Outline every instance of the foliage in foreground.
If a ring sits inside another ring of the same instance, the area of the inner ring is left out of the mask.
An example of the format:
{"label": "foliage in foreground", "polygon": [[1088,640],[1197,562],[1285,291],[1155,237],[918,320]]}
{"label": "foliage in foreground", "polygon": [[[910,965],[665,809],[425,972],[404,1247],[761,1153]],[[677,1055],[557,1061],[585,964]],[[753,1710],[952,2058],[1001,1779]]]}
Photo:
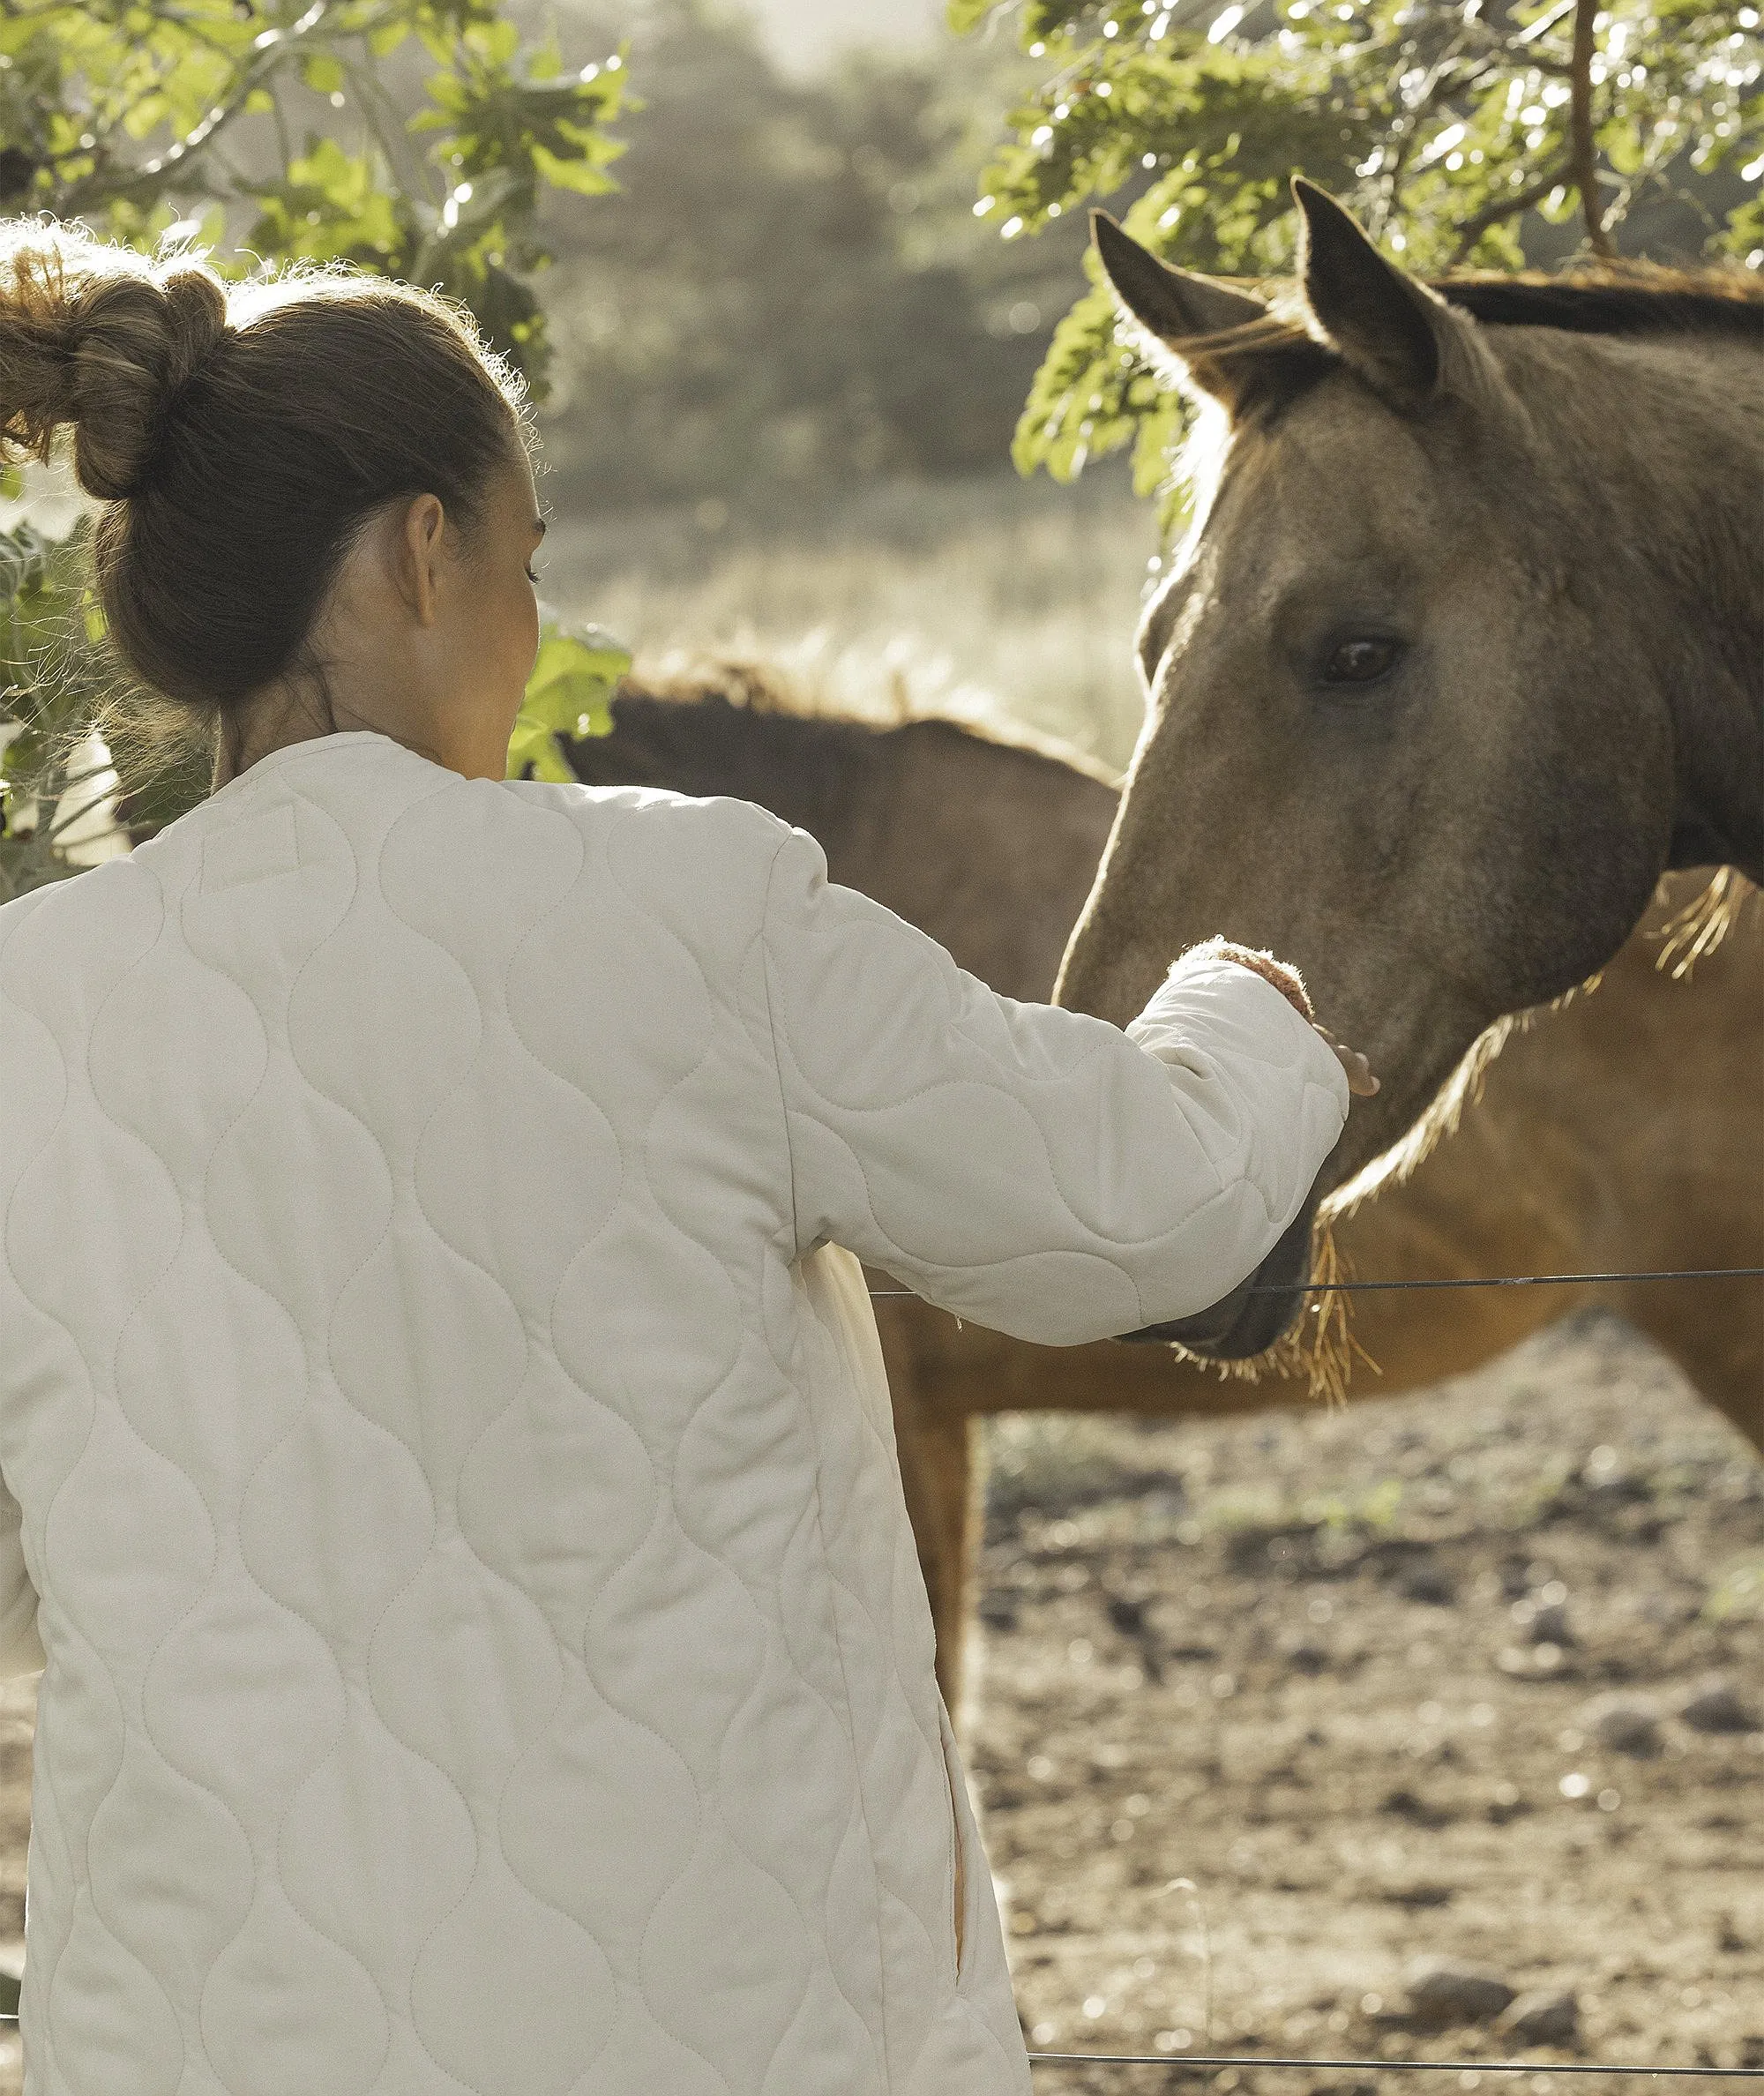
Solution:
{"label": "foliage in foreground", "polygon": [[554,44],[526,46],[495,0],[29,0],[0,14],[0,213],[45,213],[147,251],[164,236],[203,241],[222,270],[242,274],[258,258],[347,259],[374,272],[437,287],[471,307],[493,342],[542,390],[546,351],[542,317],[527,277],[545,260],[532,226],[538,193],[547,184],[593,195],[614,186],[606,168],[620,149],[604,128],[618,114],[625,84],[621,54],[565,76]]}
{"label": "foliage in foreground", "polygon": [[[0,725],[0,902],[79,872],[116,848],[113,823],[139,834],[161,827],[195,805],[210,792],[212,756],[191,743],[164,745],[153,738],[153,715],[117,702],[85,563],[89,518],[56,541],[26,525],[0,535],[0,674],[8,718]],[[557,740],[609,732],[611,693],[632,661],[624,647],[597,627],[568,627],[549,616],[511,738],[505,775],[566,782],[575,779]]]}
{"label": "foliage in foreground", "polygon": [[[471,309],[487,336],[542,398],[549,352],[533,275],[549,259],[536,234],[537,201],[545,189],[593,197],[615,186],[607,168],[621,147],[607,132],[625,96],[623,53],[565,73],[554,41],[525,45],[497,0],[29,0],[0,12],[0,213],[75,222],[148,252],[199,247],[225,275],[291,260],[339,261],[437,288]],[[85,570],[85,522],[60,543],[25,527],[0,536],[0,899],[78,870],[64,846],[91,825],[89,804],[110,782],[87,733],[102,716],[128,717]],[[560,763],[549,732],[594,715],[607,648],[557,634],[549,640],[517,734],[528,762]],[[138,814],[163,822],[207,790],[194,758],[124,778]]]}
{"label": "foliage in foreground", "polygon": [[[1393,255],[1417,272],[1523,266],[1521,229],[1528,213],[1581,228],[1588,251],[1616,254],[1643,207],[1665,197],[1688,203],[1706,226],[1705,254],[1764,265],[1764,99],[1759,10],[1680,0],[948,0],[948,19],[958,33],[1014,20],[1025,53],[1045,66],[1044,82],[1009,119],[1010,138],[987,170],[977,210],[1011,239],[1131,186],[1126,229],[1174,265],[1258,280],[1289,268],[1297,236],[1287,178],[1300,170],[1344,199]],[[1036,378],[1015,439],[1018,467],[1072,478],[1089,458],[1133,444],[1136,483],[1148,494],[1162,482],[1182,411],[1139,357],[1115,341],[1113,302],[1091,262],[1092,288],[1063,320]]]}

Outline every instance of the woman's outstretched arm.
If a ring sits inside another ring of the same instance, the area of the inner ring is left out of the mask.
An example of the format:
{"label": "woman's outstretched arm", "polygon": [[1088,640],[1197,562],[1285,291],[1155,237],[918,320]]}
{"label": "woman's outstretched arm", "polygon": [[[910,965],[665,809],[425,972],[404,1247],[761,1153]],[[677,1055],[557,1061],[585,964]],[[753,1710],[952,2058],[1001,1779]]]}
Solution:
{"label": "woman's outstretched arm", "polygon": [[767,991],[789,1135],[799,1250],[836,1241],[956,1314],[1020,1338],[1073,1344],[1188,1316],[1219,1300],[1257,1266],[1294,1218],[1346,1120],[1349,1083],[1335,1053],[1276,987],[1215,951],[1181,961],[1125,1033],[1095,1017],[1000,997],[958,967],[939,947],[878,904],[827,881],[820,847],[799,831],[784,842],[772,867],[763,931]]}

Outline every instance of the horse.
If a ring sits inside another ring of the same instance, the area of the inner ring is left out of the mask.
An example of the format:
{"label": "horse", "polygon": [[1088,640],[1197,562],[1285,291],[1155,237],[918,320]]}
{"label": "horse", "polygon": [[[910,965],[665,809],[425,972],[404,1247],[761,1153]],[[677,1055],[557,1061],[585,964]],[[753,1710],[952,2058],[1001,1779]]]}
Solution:
{"label": "horse", "polygon": [[[1700,880],[1686,874],[1667,881],[1647,924],[1607,971],[1603,986],[1521,1029],[1456,1136],[1338,1227],[1342,1255],[1364,1278],[1409,1279],[1756,1263],[1764,1221],[1764,1105],[1744,1081],[1745,1055],[1764,1014],[1764,910],[1731,907],[1708,920],[1693,976],[1672,983],[1657,971],[1663,955],[1682,966]],[[813,712],[764,668],[729,662],[670,678],[627,678],[613,699],[610,734],[563,743],[575,774],[590,784],[640,784],[753,799],[818,837],[835,880],[860,888],[938,939],[969,971],[1014,998],[1045,998],[1115,820],[1119,794],[1102,767],[1024,730],[921,718],[887,726]],[[1124,1411],[1155,1416],[1222,1416],[1305,1401],[1310,1384],[1298,1370],[1231,1379],[1161,1346],[1040,1348],[955,1320],[915,1297],[882,1294],[875,1306],[890,1379],[902,1480],[936,1625],[938,1676],[947,1704],[959,1714],[983,1475],[978,1418],[1014,1410]],[[1571,1310],[1597,1303],[1619,1310],[1671,1355],[1710,1403],[1762,1442],[1756,1394],[1764,1380],[1764,1315],[1723,1323],[1681,1289],[1641,1284],[1359,1296],[1353,1332],[1366,1355],[1344,1393],[1353,1400],[1407,1391],[1474,1368]],[[1648,1127],[1648,1141],[1614,1147],[1605,1139],[1612,1119]]]}
{"label": "horse", "polygon": [[1299,1316],[1311,1276],[1312,1213],[1327,1220],[1424,1152],[1516,1012],[1548,1004],[1603,968],[1633,932],[1665,872],[1711,865],[1764,876],[1764,576],[1754,531],[1764,462],[1764,282],[1745,270],[1676,273],[1612,266],[1555,280],[1468,276],[1424,284],[1385,258],[1339,203],[1297,179],[1302,233],[1296,284],[1270,296],[1168,267],[1099,213],[1092,230],[1125,326],[1196,405],[1191,528],[1138,633],[1149,709],[1106,855],[1061,969],[1058,1001],[1120,1022],[1137,1011],[1176,952],[1211,932],[1274,951],[1303,970],[1323,1022],[1367,1053],[1384,1087],[1356,1110],[1295,1226],[1197,1344],[1220,1359],[1254,1357]]}

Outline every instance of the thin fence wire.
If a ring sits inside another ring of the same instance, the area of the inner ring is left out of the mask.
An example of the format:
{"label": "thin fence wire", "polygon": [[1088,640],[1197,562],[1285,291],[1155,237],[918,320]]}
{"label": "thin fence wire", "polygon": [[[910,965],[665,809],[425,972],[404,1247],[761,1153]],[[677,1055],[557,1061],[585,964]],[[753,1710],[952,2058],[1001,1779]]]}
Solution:
{"label": "thin fence wire", "polygon": [[[1646,2066],[1603,2063],[1561,2063],[1551,2062],[1419,2061],[1310,2058],[1246,2055],[1193,2055],[1177,2057],[1162,2053],[1136,2054],[1061,2053],[1032,2051],[1027,2055],[1031,2065],[1147,2065],[1175,2070],[1252,2068],[1350,2070],[1386,2074],[1419,2072],[1608,2076],[1632,2074],[1670,2078],[1710,2077],[1764,2079],[1764,2067]],[[19,2023],[18,2012],[0,2012],[0,2025]]]}
{"label": "thin fence wire", "polygon": [[[1163,2053],[1095,2054],[1030,2051],[1030,2065],[1156,2066],[1171,2072],[1247,2068],[1349,2070],[1386,2075],[1409,2072],[1455,2072],[1464,2074],[1592,2076],[1642,2075],[1660,2078],[1764,2078],[1764,2067],[1667,2066],[1540,2062],[1429,2061],[1304,2058],[1258,2055],[1191,2055],[1177,2057]],[[1334,1293],[1681,1281],[1707,1281],[1764,1278],[1764,1266],[1728,1269],[1639,1270],[1484,1277],[1336,1282],[1328,1285]],[[1250,1294],[1300,1292],[1289,1284],[1252,1286]],[[870,1290],[871,1298],[905,1298],[917,1292],[908,1289]]]}
{"label": "thin fence wire", "polygon": [[[1334,1282],[1316,1284],[1316,1292],[1342,1292],[1675,1281],[1704,1281],[1764,1277],[1764,1266],[1731,1269],[1573,1273],[1454,1279],[1420,1279]],[[1253,1284],[1246,1294],[1296,1293],[1300,1291],[1290,1284]]]}
{"label": "thin fence wire", "polygon": [[[1255,1284],[1246,1291],[1247,1294],[1348,1293],[1415,1290],[1441,1290],[1676,1281],[1706,1281],[1764,1278],[1764,1266],[1726,1269],[1565,1273],[1529,1276],[1330,1282],[1312,1286],[1299,1284]],[[871,1289],[871,1299],[904,1298],[918,1292],[908,1289]]]}
{"label": "thin fence wire", "polygon": [[1423,2061],[1308,2058],[1247,2055],[1176,2057],[1163,2053],[1137,2054],[1058,2053],[1033,2051],[1028,2055],[1032,2065],[1155,2065],[1167,2070],[1263,2069],[1347,2070],[1375,2073],[1434,2072],[1602,2076],[1632,2074],[1675,2078],[1713,2077],[1764,2079],[1764,2067],[1651,2066],[1600,2063],[1559,2063],[1552,2062]]}

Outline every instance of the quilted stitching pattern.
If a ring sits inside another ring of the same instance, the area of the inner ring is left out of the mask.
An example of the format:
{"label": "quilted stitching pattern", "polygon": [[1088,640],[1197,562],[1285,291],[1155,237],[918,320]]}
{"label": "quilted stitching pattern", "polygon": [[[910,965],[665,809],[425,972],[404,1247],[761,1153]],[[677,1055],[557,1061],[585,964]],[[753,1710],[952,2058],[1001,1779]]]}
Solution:
{"label": "quilted stitching pattern", "polygon": [[1260,977],[1203,951],[1179,962],[1127,1035],[1083,1014],[1013,1002],[967,975],[931,940],[867,898],[826,886],[825,855],[798,832],[777,853],[768,920],[776,1035],[796,1172],[799,1234],[846,1246],[946,1307],[984,1325],[1047,1344],[1078,1344],[1203,1309],[1237,1285],[1292,1220],[1344,1122],[1349,1096],[1341,1067],[1309,1025]]}
{"label": "quilted stitching pattern", "polygon": [[[1272,1242],[1341,1124],[1323,1051],[1254,977],[1170,987],[1155,1059],[1094,1022],[996,1000],[890,917],[833,888],[812,844],[744,804],[459,778],[370,730],[276,752],[138,851],[0,910],[0,1666],[42,1664],[24,2017],[31,2096],[1024,2096],[1028,2081],[988,1881],[933,1683],[930,1620],[901,1500],[878,1348],[853,1248],[1005,1329],[1076,1339],[1200,1307]],[[970,1858],[960,1973],[950,1907],[955,1838]]]}

